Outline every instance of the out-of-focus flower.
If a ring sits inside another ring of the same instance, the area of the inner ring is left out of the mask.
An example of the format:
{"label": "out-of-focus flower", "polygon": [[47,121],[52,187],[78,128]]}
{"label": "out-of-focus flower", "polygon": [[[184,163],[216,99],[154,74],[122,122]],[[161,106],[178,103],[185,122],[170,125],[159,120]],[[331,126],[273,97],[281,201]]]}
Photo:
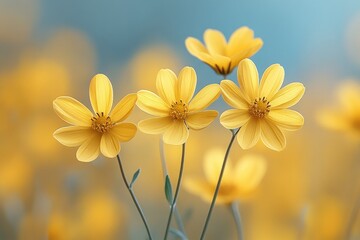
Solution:
{"label": "out-of-focus flower", "polygon": [[194,69],[190,67],[184,67],[181,71],[178,77],[169,69],[161,69],[157,75],[156,84],[158,95],[152,92],[145,90],[138,91],[138,98],[137,105],[143,111],[156,117],[140,121],[138,125],[139,129],[144,132],[150,134],[163,134],[163,141],[168,144],[179,145],[184,143],[188,138],[189,132],[188,128],[198,130],[207,127],[218,115],[217,111],[211,110],[203,111],[207,107],[219,97],[220,93],[220,88],[218,84],[212,84],[205,87],[193,98],[197,81],[196,73]]}
{"label": "out-of-focus flower", "polygon": [[343,84],[338,90],[338,97],[339,105],[338,109],[330,109],[322,110],[318,115],[318,119],[321,124],[326,127],[331,129],[340,131],[345,132],[352,136],[356,139],[360,139],[360,84],[354,81],[350,81]]}
{"label": "out-of-focus flower", "polygon": [[[247,154],[240,159],[234,166],[229,158],[218,194],[217,203],[227,204],[240,199],[245,200],[252,195],[262,179],[266,171],[266,162],[260,155],[255,155]],[[184,179],[184,187],[190,192],[199,196],[206,201],[211,202],[219,176],[224,156],[224,152],[220,149],[212,149],[205,156],[204,165],[204,169],[206,180],[191,178]]]}
{"label": "out-of-focus flower", "polygon": [[198,40],[192,37],[188,37],[185,42],[186,47],[191,54],[210,66],[216,73],[225,76],[232,72],[233,69],[238,65],[240,61],[253,55],[262,47],[263,41],[259,38],[254,38],[254,31],[246,27],[241,27],[234,32],[231,36],[228,43],[227,42],[224,36],[220,31],[211,29],[205,30],[204,37],[205,46]]}
{"label": "out-of-focus flower", "polygon": [[59,97],[52,103],[55,111],[61,119],[74,126],[64,127],[59,129],[54,132],[54,137],[61,143],[66,146],[73,147],[80,146],[76,154],[78,160],[88,162],[97,158],[100,152],[105,156],[111,158],[115,157],[120,151],[120,146],[119,142],[123,142],[128,141],[133,138],[136,132],[136,126],[131,123],[119,123],[128,117],[134,106],[137,98],[136,94],[130,94],[126,96],[116,105],[114,109],[110,112],[113,102],[113,89],[110,81],[104,74],[97,74],[92,79],[90,85],[89,92],[91,104],[95,114],[94,114],[85,106],[74,98],[66,96]]}
{"label": "out-of-focus flower", "polygon": [[293,106],[300,100],[304,93],[305,89],[302,83],[292,83],[280,89],[284,79],[284,68],[278,64],[274,64],[267,68],[263,75],[259,86],[259,78],[257,69],[254,63],[250,59],[246,59],[240,62],[237,74],[240,88],[233,82],[229,80],[224,80],[220,83],[224,99],[231,107],[236,108],[225,111],[221,116],[220,121],[225,128],[232,129],[241,128],[237,136],[237,140],[239,144],[244,150],[252,147],[261,139],[265,145],[271,149],[278,151],[282,150],[286,145],[286,141],[283,130],[296,130],[302,127],[304,120],[300,113],[286,108]]}

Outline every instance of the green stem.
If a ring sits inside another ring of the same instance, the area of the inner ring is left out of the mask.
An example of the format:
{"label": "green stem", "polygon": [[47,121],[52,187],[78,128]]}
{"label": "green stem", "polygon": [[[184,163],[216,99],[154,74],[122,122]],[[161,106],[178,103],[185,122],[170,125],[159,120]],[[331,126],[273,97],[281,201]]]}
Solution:
{"label": "green stem", "polygon": [[123,167],[121,162],[120,157],[121,156],[117,155],[117,158],[122,177],[127,188],[128,189],[133,201],[134,202],[137,209],[141,217],[146,229],[149,239],[150,240],[152,240],[152,238],[147,222],[143,212],[137,199],[135,195],[126,178]]}
{"label": "green stem", "polygon": [[[164,180],[167,175],[168,175],[168,171],[167,169],[165,153],[164,148],[164,143],[161,138],[159,144],[160,151],[160,155],[162,166]],[[179,228],[179,229],[186,238],[188,238],[187,237],[183,223],[177,207],[176,205],[174,208],[174,213],[175,219]]]}
{"label": "green stem", "polygon": [[227,150],[225,154],[224,159],[221,170],[220,174],[212,201],[210,207],[202,232],[200,239],[201,240],[203,240],[207,229],[210,218],[215,204],[220,187],[222,179],[227,161],[229,153],[234,141],[236,136],[238,133],[240,129],[240,128],[236,131],[231,130],[232,134],[232,137],[229,143]]}
{"label": "green stem", "polygon": [[168,235],[171,222],[173,212],[176,205],[177,198],[178,196],[182,178],[184,165],[185,153],[185,142],[182,146],[182,153],[180,169],[179,174],[178,180],[174,197],[173,201],[171,205],[169,216],[168,218],[167,225],[165,233],[164,240],[166,240]]}
{"label": "green stem", "polygon": [[351,238],[351,234],[352,230],[357,218],[358,213],[360,209],[360,196],[359,194],[356,200],[355,205],[351,213],[349,221],[345,230],[345,235],[344,239],[346,240],[350,240]]}
{"label": "green stem", "polygon": [[238,203],[237,201],[233,201],[230,205],[230,206],[234,220],[236,225],[238,240],[242,240],[243,239],[243,235],[241,223],[241,219],[239,210]]}

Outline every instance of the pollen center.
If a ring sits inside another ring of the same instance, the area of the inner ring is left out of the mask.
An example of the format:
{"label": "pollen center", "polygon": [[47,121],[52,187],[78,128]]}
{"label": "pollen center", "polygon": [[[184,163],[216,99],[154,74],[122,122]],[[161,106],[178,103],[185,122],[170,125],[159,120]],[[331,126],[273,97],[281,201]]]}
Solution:
{"label": "pollen center", "polygon": [[174,102],[171,106],[170,112],[170,116],[174,119],[183,120],[186,118],[188,111],[188,109],[187,104],[186,104],[181,100],[178,102]]}
{"label": "pollen center", "polygon": [[96,116],[91,119],[92,123],[92,128],[97,131],[101,133],[105,133],[106,132],[114,126],[114,124],[109,116],[104,116],[104,114],[102,111],[101,114],[97,113],[96,112]]}
{"label": "pollen center", "polygon": [[254,100],[253,104],[250,106],[249,111],[250,115],[256,118],[264,118],[270,111],[271,104],[270,106],[270,104],[264,96],[263,98],[259,98]]}

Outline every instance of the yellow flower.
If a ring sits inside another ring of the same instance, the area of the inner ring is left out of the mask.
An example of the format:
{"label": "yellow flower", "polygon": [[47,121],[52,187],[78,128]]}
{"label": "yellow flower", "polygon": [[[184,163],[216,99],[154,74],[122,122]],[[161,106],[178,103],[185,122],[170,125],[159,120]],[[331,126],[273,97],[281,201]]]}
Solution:
{"label": "yellow flower", "polygon": [[338,91],[338,99],[340,103],[339,109],[328,109],[324,110],[319,113],[318,118],[321,124],[328,128],[349,133],[349,135],[356,139],[360,139],[360,84],[354,81],[349,81],[341,86]]}
{"label": "yellow flower", "polygon": [[267,68],[263,75],[259,86],[259,78],[257,69],[254,63],[250,59],[246,59],[240,62],[238,70],[238,79],[240,88],[233,82],[229,80],[224,80],[221,82],[222,96],[227,103],[234,108],[226,111],[221,115],[220,120],[221,124],[226,128],[231,129],[241,128],[237,136],[237,140],[239,144],[244,150],[252,147],[257,143],[260,138],[268,148],[279,151],[285,147],[286,140],[282,130],[296,130],[302,127],[304,120],[301,114],[293,110],[287,109],[297,103],[303,96],[305,89],[302,83],[292,83],[280,89],[284,79],[284,68],[278,64],[274,64]]}
{"label": "yellow flower", "polygon": [[188,37],[185,42],[186,47],[191,54],[210,66],[216,73],[225,76],[232,72],[233,69],[238,65],[240,61],[253,55],[262,47],[263,43],[260,38],[254,38],[254,32],[247,27],[241,27],[234,32],[231,36],[228,43],[227,42],[224,36],[220,31],[211,29],[205,30],[204,37],[205,46],[198,40],[192,37]]}
{"label": "yellow flower", "polygon": [[66,96],[59,97],[52,103],[55,111],[61,119],[74,126],[63,127],[54,132],[54,137],[61,143],[66,146],[73,147],[79,146],[76,156],[79,161],[88,162],[97,158],[100,152],[105,156],[111,158],[115,157],[120,151],[120,142],[126,142],[133,138],[136,132],[136,126],[131,123],[120,123],[128,117],[134,106],[137,98],[136,94],[130,94],[124,97],[115,107],[110,113],[113,102],[113,89],[110,81],[104,74],[96,74],[91,81],[89,91],[90,99],[94,114],[86,107],[74,98]]}
{"label": "yellow flower", "polygon": [[[266,161],[261,156],[248,154],[244,156],[234,165],[232,163],[230,159],[229,159],[223,176],[222,183],[220,187],[216,203],[227,204],[237,200],[246,200],[252,195],[263,178],[266,171]],[[211,202],[218,180],[224,156],[224,152],[220,149],[212,149],[205,154],[204,169],[206,180],[195,178],[188,178],[184,180],[184,187],[191,193],[198,195],[206,201]]]}
{"label": "yellow flower", "polygon": [[220,86],[217,84],[212,84],[205,87],[193,98],[197,81],[196,73],[194,69],[190,67],[184,67],[181,71],[178,77],[169,69],[163,69],[158,72],[156,83],[158,95],[146,90],[142,90],[138,92],[138,98],[137,105],[143,111],[156,117],[140,121],[138,125],[139,129],[145,133],[152,134],[163,134],[163,141],[168,144],[178,145],[183,144],[187,140],[189,133],[188,128],[197,130],[207,127],[218,115],[217,111],[212,110],[202,111],[219,97],[220,93]]}

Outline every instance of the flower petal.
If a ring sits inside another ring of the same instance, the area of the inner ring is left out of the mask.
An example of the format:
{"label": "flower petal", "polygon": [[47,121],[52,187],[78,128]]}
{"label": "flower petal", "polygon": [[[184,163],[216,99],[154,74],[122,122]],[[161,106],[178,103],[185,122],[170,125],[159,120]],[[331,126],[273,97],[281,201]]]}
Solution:
{"label": "flower petal", "polygon": [[[216,186],[223,163],[224,159],[225,153],[224,149],[220,148],[212,148],[211,150],[207,151],[204,157],[203,166],[205,175],[207,180],[212,186]],[[228,184],[232,182],[233,181],[232,177],[232,162],[228,160],[225,170],[222,181],[224,181],[222,183]]]}
{"label": "flower petal", "polygon": [[191,67],[184,67],[179,74],[178,79],[178,83],[179,99],[188,104],[189,102],[192,98],[194,94],[197,82],[197,78],[195,70]]}
{"label": "flower petal", "polygon": [[219,97],[220,93],[220,86],[217,84],[210,84],[205,87],[201,90],[196,95],[192,100],[189,105],[189,110],[190,112],[202,110],[206,108]]}
{"label": "flower petal", "polygon": [[266,97],[270,102],[273,97],[279,90],[282,84],[283,84],[284,76],[285,74],[284,69],[281,65],[277,64],[273,64],[265,70],[260,83],[260,97]]}
{"label": "flower petal", "polygon": [[259,51],[262,46],[263,46],[263,41],[259,38],[255,38],[257,39],[253,39],[244,49],[240,49],[240,50],[236,52],[236,54],[231,55],[231,60],[232,60],[231,64],[231,68],[233,68],[237,66],[241,60],[246,59],[244,58],[249,58]]}
{"label": "flower petal", "polygon": [[113,101],[113,90],[112,85],[108,77],[103,74],[96,74],[92,79],[90,83],[89,92],[89,93],[91,104],[95,113],[101,113],[103,112],[105,116],[109,116],[108,115],[112,107]]}
{"label": "flower petal", "polygon": [[98,132],[93,131],[93,135],[86,141],[81,145],[77,151],[76,156],[79,161],[85,162],[89,162],[95,160],[98,156],[100,152],[100,146],[101,134],[97,133]]}
{"label": "flower petal", "polygon": [[110,133],[116,137],[119,142],[126,142],[130,140],[135,136],[137,129],[136,125],[135,125],[131,123],[118,123],[120,124],[116,124],[112,129],[111,127]]}
{"label": "flower petal", "polygon": [[237,30],[233,32],[229,39],[227,50],[228,56],[231,56],[241,51],[243,51],[243,49],[247,49],[249,44],[251,43],[251,40],[253,40],[254,34],[253,30],[252,30],[247,27],[241,27],[237,29]]}
{"label": "flower petal", "polygon": [[238,134],[237,139],[238,142],[241,148],[246,149],[248,149],[254,146],[258,141],[260,137],[261,128],[260,126],[260,122],[259,120],[250,118],[250,120],[243,126],[241,128]]}
{"label": "flower petal", "polygon": [[[212,199],[213,194],[215,190],[215,186],[213,186],[204,180],[203,179],[187,177],[184,179],[183,185],[184,187],[188,192],[200,197],[205,201],[210,203]],[[215,204],[219,204],[219,203],[218,199]]]}
{"label": "flower petal", "polygon": [[166,103],[171,104],[177,100],[176,96],[177,78],[174,72],[173,72],[169,69],[162,69],[158,72],[156,80],[156,87],[159,95]]}
{"label": "flower petal", "polygon": [[55,139],[61,143],[62,144],[69,147],[74,147],[79,146],[87,140],[90,139],[94,132],[94,130],[88,127],[73,126],[69,126],[67,127],[63,127],[56,130],[53,135]]}
{"label": "flower petal", "polygon": [[112,158],[116,157],[116,156],[120,151],[120,143],[118,138],[110,132],[108,132],[103,134],[102,135],[100,144],[100,148],[101,152],[105,157]]}
{"label": "flower petal", "polygon": [[212,29],[207,29],[204,33],[204,41],[208,50],[210,54],[226,55],[226,44],[227,46],[226,40],[224,36],[220,31]]}
{"label": "flower petal", "polygon": [[284,129],[289,130],[296,130],[300,129],[303,125],[304,124],[304,120],[303,116],[299,113],[293,110],[287,109],[282,109],[278,110],[274,110],[270,111],[268,115],[269,119],[273,121],[276,125]]}
{"label": "flower petal", "polygon": [[225,128],[230,129],[236,129],[243,126],[245,124],[249,121],[250,117],[248,110],[232,109],[224,111],[220,117],[220,122]]}
{"label": "flower petal", "polygon": [[169,126],[172,125],[172,124],[174,120],[170,117],[159,117],[157,118],[152,118],[143,120],[138,123],[138,126],[140,130],[141,131],[148,134],[159,134],[164,133]]}
{"label": "flower petal", "polygon": [[93,115],[89,109],[87,108],[81,103],[75,99],[67,96],[57,97],[53,102],[53,107],[58,116],[63,120],[70,124],[77,126],[91,126],[91,119]]}
{"label": "flower petal", "polygon": [[207,110],[209,111],[198,112],[189,114],[186,119],[186,122],[188,126],[192,129],[198,130],[202,129],[206,127],[213,122],[216,117],[218,116],[218,112],[214,110]]}
{"label": "flower petal", "polygon": [[157,95],[149,91],[145,90],[140,90],[137,94],[138,99],[137,100],[137,105],[140,109],[149,114],[156,116],[160,116],[164,117],[169,115],[170,108],[168,104]]}
{"label": "flower petal", "polygon": [[243,88],[246,95],[248,95],[252,102],[254,100],[258,97],[259,89],[259,78],[257,69],[255,64],[249,59],[243,59],[239,64],[237,75],[240,86],[240,89]]}
{"label": "flower petal", "polygon": [[180,145],[184,143],[185,143],[188,138],[189,132],[184,122],[179,120],[174,120],[171,125],[167,128],[163,135],[163,139],[164,143],[169,144],[176,145]]}
{"label": "flower petal", "polygon": [[275,109],[287,108],[296,104],[302,97],[305,91],[305,86],[301,83],[296,82],[288,85],[278,91],[273,98],[270,103],[272,107],[270,108]]}
{"label": "flower petal", "polygon": [[194,56],[200,58],[197,56],[199,52],[208,53],[208,51],[204,45],[197,39],[192,37],[187,37],[185,41],[185,45],[188,51]]}
{"label": "flower petal", "polygon": [[127,95],[121,99],[111,112],[110,116],[113,122],[120,122],[127,118],[133,109],[137,100],[137,94],[132,93]]}
{"label": "flower petal", "polygon": [[233,81],[229,80],[222,80],[220,84],[222,92],[222,96],[226,103],[230,105],[231,107],[239,109],[248,109],[250,103],[250,99],[246,99],[244,95],[239,88]]}
{"label": "flower petal", "polygon": [[265,121],[261,121],[261,138],[264,144],[269,148],[276,151],[280,151],[284,149],[286,145],[286,139],[283,133],[279,128],[279,127],[269,121],[263,120]]}

